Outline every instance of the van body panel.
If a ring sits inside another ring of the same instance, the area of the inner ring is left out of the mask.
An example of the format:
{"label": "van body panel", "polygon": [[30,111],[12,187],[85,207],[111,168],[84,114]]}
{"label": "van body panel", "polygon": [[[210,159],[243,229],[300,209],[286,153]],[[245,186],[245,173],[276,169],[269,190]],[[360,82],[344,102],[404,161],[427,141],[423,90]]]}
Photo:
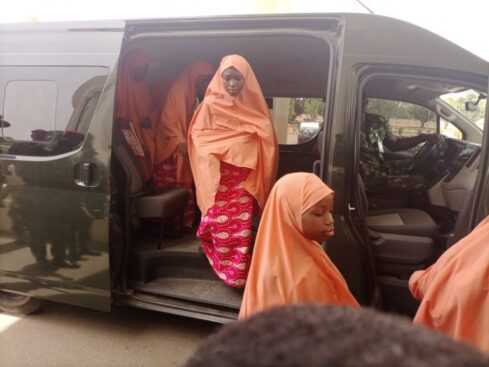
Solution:
{"label": "van body panel", "polygon": [[[346,29],[344,55],[348,59],[356,56],[359,59],[367,59],[371,62],[376,62],[411,65],[420,65],[428,67],[450,69],[488,76],[488,63],[484,60],[459,46],[427,30],[409,23],[388,17],[356,14],[345,14]],[[360,36],[368,31],[368,42],[365,42],[365,38]]]}
{"label": "van body panel", "polygon": [[489,73],[489,64],[485,61],[447,40],[421,28],[405,22],[391,18],[366,14],[341,14],[345,24],[340,63],[338,70],[338,85],[330,118],[332,130],[324,144],[326,151],[324,156],[330,158],[329,162],[323,162],[323,167],[329,163],[331,167],[326,170],[329,181],[335,190],[335,210],[339,216],[335,223],[344,223],[345,232],[343,236],[336,235],[327,245],[327,251],[346,279],[352,292],[360,299],[375,301],[376,280],[370,274],[375,273],[367,230],[358,215],[359,206],[353,195],[357,186],[358,167],[356,161],[359,154],[357,141],[359,134],[358,116],[359,106],[360,74],[364,65],[378,66],[392,72],[404,68],[412,68],[429,75],[435,71],[441,76],[446,69],[446,74],[455,74],[466,79],[467,83],[480,86],[486,84]]}
{"label": "van body panel", "polygon": [[[301,144],[280,145],[279,175],[297,171],[315,171],[335,190],[335,237],[327,243],[326,251],[345,277],[351,291],[361,304],[378,305],[376,267],[365,224],[359,214],[355,192],[358,178],[359,94],[366,76],[378,73],[397,73],[428,78],[454,78],[469,85],[488,87],[489,63],[435,34],[403,21],[366,14],[339,14],[300,14],[233,16],[193,18],[15,25],[0,26],[0,87],[1,98],[9,87],[23,89],[22,83],[8,87],[9,75],[21,75],[21,69],[55,68],[59,70],[102,70],[101,74],[87,82],[74,100],[89,100],[94,93],[99,95],[83,144],[73,151],[42,157],[10,153],[11,140],[1,141],[0,156],[3,206],[0,211],[0,288],[36,297],[105,310],[110,307],[111,285],[109,262],[109,233],[111,144],[118,65],[125,50],[136,46],[148,50],[150,62],[163,60],[151,73],[160,77],[175,76],[189,60],[214,56],[217,62],[222,55],[215,52],[240,52],[251,61],[260,60],[275,46],[274,53],[282,58],[282,63],[258,63],[255,73],[263,86],[271,92],[267,97],[289,98],[292,86],[297,85],[295,97],[321,97],[325,100],[323,134]],[[132,244],[110,243],[124,248],[121,277],[122,291],[116,294],[116,303],[221,322],[232,319],[235,311],[201,304],[196,300],[158,295],[131,289],[127,266]],[[56,250],[56,246],[75,251],[86,238],[99,255],[88,255],[79,260],[79,268],[42,269],[35,262],[35,253],[39,248]],[[482,198],[472,209],[473,218],[477,209],[486,216],[489,174],[484,173],[476,185]],[[304,80],[294,79],[293,72],[278,83],[281,73],[294,67],[307,69]],[[83,110],[74,108],[67,129],[76,130],[79,126],[76,121]],[[488,139],[485,135],[482,162],[488,163]],[[5,98],[0,99],[0,113],[8,120]],[[309,64],[303,65],[307,49],[311,49]],[[325,71],[315,79],[313,73],[318,70]],[[276,45],[263,39],[278,39]],[[1,137],[8,136],[8,129],[3,129]]]}
{"label": "van body panel", "polygon": [[[1,93],[0,112],[11,126],[3,129],[0,157],[2,176],[2,206],[0,210],[0,238],[2,251],[0,257],[0,288],[36,297],[102,310],[110,310],[111,292],[109,255],[110,151],[116,77],[115,73],[123,34],[122,29],[115,27],[95,30],[76,24],[41,24],[32,26],[13,26],[6,32],[0,26],[0,83]],[[62,131],[73,131],[84,139],[81,145],[50,151],[53,140],[38,142],[34,136],[34,130],[63,138]],[[27,92],[25,104],[14,101],[16,94],[34,88],[39,90],[36,94]],[[28,112],[39,107],[39,119]],[[42,116],[53,121],[50,125],[43,121]]]}

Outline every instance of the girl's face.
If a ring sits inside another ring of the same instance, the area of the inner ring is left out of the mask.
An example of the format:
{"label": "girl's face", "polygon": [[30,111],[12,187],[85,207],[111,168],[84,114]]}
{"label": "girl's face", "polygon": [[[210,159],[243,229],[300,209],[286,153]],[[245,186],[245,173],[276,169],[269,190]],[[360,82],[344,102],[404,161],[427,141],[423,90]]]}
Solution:
{"label": "girl's face", "polygon": [[302,229],[304,236],[311,240],[316,241],[320,243],[334,236],[334,221],[332,216],[333,204],[333,195],[328,195],[301,215],[301,219]]}
{"label": "girl's face", "polygon": [[244,77],[238,70],[233,67],[229,67],[222,73],[222,77],[224,86],[227,92],[232,96],[236,96],[240,93],[244,86]]}
{"label": "girl's face", "polygon": [[143,81],[145,77],[149,67],[148,65],[143,65],[133,69],[132,74],[134,80],[138,82],[139,82]]}

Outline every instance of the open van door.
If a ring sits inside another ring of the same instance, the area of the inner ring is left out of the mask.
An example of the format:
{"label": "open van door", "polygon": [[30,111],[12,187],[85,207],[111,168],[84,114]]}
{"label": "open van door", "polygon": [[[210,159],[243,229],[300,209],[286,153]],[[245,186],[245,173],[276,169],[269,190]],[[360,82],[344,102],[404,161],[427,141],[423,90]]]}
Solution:
{"label": "open van door", "polygon": [[110,310],[111,288],[109,265],[109,225],[111,134],[114,105],[116,70],[123,34],[123,22],[87,23],[36,24],[5,26],[0,29],[0,112],[1,116],[0,135],[0,290],[24,296],[28,296],[103,310]]}
{"label": "open van door", "polygon": [[[481,161],[479,171],[479,175],[476,188],[474,194],[474,207],[472,212],[471,212],[469,225],[464,229],[467,233],[474,228],[482,220],[489,215],[489,110],[486,102],[484,127],[484,133],[482,141]],[[486,100],[487,102],[487,95],[489,95],[489,84],[486,96]]]}
{"label": "open van door", "polygon": [[[345,189],[335,190],[335,201],[346,195],[345,220],[351,229],[350,235],[362,239],[373,258],[376,277],[374,299],[385,310],[413,315],[418,305],[409,291],[408,282],[413,271],[427,268],[460,236],[467,234],[482,217],[488,213],[487,194],[488,137],[464,113],[447,103],[452,94],[474,92],[485,93],[487,86],[488,63],[458,46],[436,35],[399,20],[371,15],[345,14],[345,32],[342,65],[340,72],[332,136],[336,139],[333,165],[332,186]],[[335,235],[340,241],[327,244],[332,259],[342,272],[349,284],[361,284],[359,266],[352,266],[353,250],[343,245],[348,242]],[[425,154],[410,154],[409,147],[389,146],[384,150],[386,134],[396,141],[422,138],[421,134],[437,134],[442,143],[432,149],[423,149]],[[365,42],[364,32],[369,33],[369,40]],[[478,208],[477,221],[472,219]],[[418,179],[419,187],[412,183]]]}

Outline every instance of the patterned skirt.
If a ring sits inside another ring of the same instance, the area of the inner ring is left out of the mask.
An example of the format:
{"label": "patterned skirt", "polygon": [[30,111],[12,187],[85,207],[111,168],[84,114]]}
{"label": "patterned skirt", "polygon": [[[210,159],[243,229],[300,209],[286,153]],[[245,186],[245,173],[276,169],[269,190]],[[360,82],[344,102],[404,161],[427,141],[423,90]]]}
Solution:
{"label": "patterned skirt", "polygon": [[201,239],[203,250],[216,274],[228,285],[237,288],[244,288],[246,282],[250,261],[249,251],[251,239],[251,229],[254,205],[254,197],[242,187],[251,169],[234,166],[221,161],[221,177],[218,190],[215,199],[215,203],[203,217],[196,235]]}
{"label": "patterned skirt", "polygon": [[[192,228],[195,220],[195,196],[192,182],[178,182],[176,179],[176,167],[177,167],[175,158],[172,156],[154,167],[152,178],[149,185],[155,190],[167,188],[178,187],[186,188],[189,192],[189,197],[187,206],[184,215],[184,227],[188,229]],[[177,217],[175,224],[179,223]]]}

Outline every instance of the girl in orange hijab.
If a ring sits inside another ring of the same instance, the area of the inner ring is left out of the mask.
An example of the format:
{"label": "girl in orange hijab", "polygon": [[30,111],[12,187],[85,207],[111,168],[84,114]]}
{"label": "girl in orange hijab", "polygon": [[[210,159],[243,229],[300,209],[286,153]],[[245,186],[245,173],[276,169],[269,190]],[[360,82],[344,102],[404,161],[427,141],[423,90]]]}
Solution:
{"label": "girl in orange hijab", "polygon": [[159,123],[156,129],[156,145],[155,164],[151,186],[155,189],[171,187],[186,187],[189,191],[189,200],[184,216],[184,226],[189,229],[193,226],[195,215],[195,206],[192,175],[188,157],[187,142],[188,127],[193,115],[196,105],[199,89],[205,90],[207,83],[215,69],[210,63],[202,61],[196,61],[186,68],[184,72],[179,75],[169,90],[165,104],[162,111]]}
{"label": "girl in orange hijab", "polygon": [[117,122],[134,154],[139,157],[146,181],[152,176],[155,147],[154,136],[154,113],[150,93],[149,86],[144,79],[148,68],[148,59],[141,49],[131,49],[126,54],[123,61],[121,75],[117,87],[117,105],[116,112]]}
{"label": "girl in orange hijab", "polygon": [[190,161],[197,192],[197,201],[202,213],[202,219],[196,235],[201,239],[204,252],[217,275],[228,285],[238,288],[243,288],[245,284],[250,260],[249,249],[251,238],[251,227],[253,212],[263,207],[276,177],[278,154],[278,146],[266,103],[258,82],[248,62],[238,54],[224,57],[206,92],[205,99],[196,112],[191,123],[188,136]]}
{"label": "girl in orange hijab", "polygon": [[246,318],[257,312],[273,307],[296,303],[316,303],[358,306],[357,302],[350,292],[342,275],[323,250],[319,243],[334,236],[334,222],[331,214],[333,207],[333,191],[314,174],[301,172],[285,175],[277,182],[271,192],[263,213],[253,251],[253,257],[239,315],[240,320]]}
{"label": "girl in orange hijab", "polygon": [[438,330],[457,339],[471,344],[489,354],[489,217],[487,217],[468,235],[462,239],[449,249],[428,269],[414,272],[410,279],[409,284],[412,293],[421,303],[413,322],[433,329]]}

